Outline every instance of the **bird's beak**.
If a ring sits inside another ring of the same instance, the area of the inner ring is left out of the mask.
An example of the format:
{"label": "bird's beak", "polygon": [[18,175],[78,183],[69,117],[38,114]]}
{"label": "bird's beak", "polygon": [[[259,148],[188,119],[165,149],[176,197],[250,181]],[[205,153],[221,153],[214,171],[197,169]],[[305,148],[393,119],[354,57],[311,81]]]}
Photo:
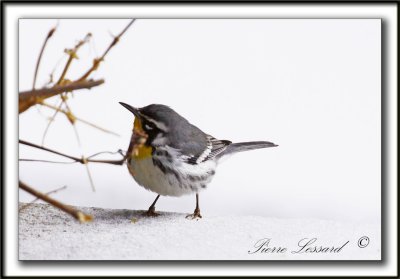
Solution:
{"label": "bird's beak", "polygon": [[119,102],[120,104],[131,112],[137,117],[140,117],[140,114],[138,109],[131,106],[125,103],[121,102]]}

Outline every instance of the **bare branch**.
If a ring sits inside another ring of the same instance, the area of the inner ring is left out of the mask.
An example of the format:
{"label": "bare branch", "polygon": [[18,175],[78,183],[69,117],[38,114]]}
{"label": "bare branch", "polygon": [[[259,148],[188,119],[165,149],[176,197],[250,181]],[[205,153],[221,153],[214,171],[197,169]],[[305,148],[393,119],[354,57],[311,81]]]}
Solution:
{"label": "bare branch", "polygon": [[[35,198],[34,200],[27,204],[23,206],[19,209],[19,213],[20,212],[24,210],[30,206],[32,204],[38,201],[39,199],[40,198]],[[67,187],[65,184],[64,186],[48,192],[44,194],[46,195],[47,195],[47,196],[55,193],[62,190],[66,189]]]}
{"label": "bare branch", "polygon": [[[42,162],[47,163],[66,164],[72,164],[76,163],[76,161],[68,162],[60,161],[46,160],[36,159],[32,159],[20,158],[19,161],[30,162]],[[115,152],[105,151],[96,153],[86,158],[88,161],[88,162],[92,161],[90,159],[100,155],[103,154],[110,154],[112,155],[119,154],[123,157],[126,158],[124,153],[120,148],[119,150]]]}
{"label": "bare branch", "polygon": [[88,42],[92,35],[90,34],[92,33],[88,33],[83,40],[79,41],[76,46],[72,49],[66,49],[65,51],[69,56],[69,58],[67,62],[59,79],[56,84],[59,85],[63,82],[67,72],[73,60],[74,59],[78,59],[77,52],[81,46]]}
{"label": "bare branch", "polygon": [[64,204],[30,187],[24,183],[20,181],[19,182],[19,187],[27,192],[40,199],[60,209],[74,217],[76,219],[83,223],[83,222],[87,222],[92,220],[94,218],[90,215],[87,215],[82,212],[77,210],[70,206]]}
{"label": "bare branch", "polygon": [[74,161],[70,162],[54,161],[48,160],[32,159],[20,158],[19,161],[28,162],[40,162],[49,163],[66,164],[73,164],[77,162]]}
{"label": "bare branch", "polygon": [[40,65],[41,59],[48,41],[53,35],[56,30],[57,26],[53,28],[52,28],[47,35],[40,52],[37,62],[35,70],[33,83],[32,90],[35,90],[36,81],[37,77],[38,70]]}
{"label": "bare branch", "polygon": [[89,162],[97,163],[101,163],[117,165],[123,165],[126,158],[126,156],[120,160],[96,160],[84,158],[79,158],[65,154],[62,153],[54,150],[31,143],[23,140],[19,140],[19,143],[33,147],[39,149],[65,157],[82,164],[86,164]]}
{"label": "bare branch", "polygon": [[98,80],[92,80],[78,81],[74,82],[64,85],[56,85],[50,88],[44,88],[36,90],[25,91],[19,93],[19,114],[25,111],[32,106],[36,104],[40,103],[45,99],[58,95],[65,92],[69,92],[74,90],[85,89],[90,89],[93,87],[103,84],[105,80],[102,79]]}
{"label": "bare branch", "polygon": [[93,179],[89,168],[88,164],[85,164],[86,171],[88,175],[89,181],[93,192],[95,192],[96,191]]}
{"label": "bare branch", "polygon": [[[98,69],[99,65],[103,62],[106,56],[110,51],[119,41],[121,37],[129,28],[134,23],[135,19],[132,19],[126,27],[116,36],[102,55],[93,60],[93,65],[80,78],[75,81],[71,81],[67,79],[67,74],[73,60],[78,59],[77,52],[83,45],[89,41],[92,34],[88,33],[85,38],[77,43],[74,48],[64,50],[68,55],[68,59],[60,76],[54,85],[52,73],[51,79],[47,86],[53,86],[36,89],[36,82],[40,64],[46,46],[49,40],[54,34],[56,27],[50,30],[44,42],[40,53],[37,62],[34,75],[32,90],[29,91],[19,92],[19,113],[24,112],[32,106],[39,104],[51,108],[55,111],[55,115],[59,112],[63,113],[68,119],[74,127],[77,138],[79,143],[79,136],[76,129],[75,122],[77,120],[108,133],[114,133],[82,119],[77,118],[72,112],[66,101],[67,93],[81,89],[89,89],[102,84],[105,80],[88,80],[89,76]],[[123,165],[128,157],[138,153],[138,148],[145,143],[145,138],[141,135],[137,135],[134,139],[129,148],[130,152],[125,153],[119,152],[123,158],[119,160],[99,160],[91,159],[95,156],[99,155],[99,153],[86,158],[84,155],[80,158],[62,153],[27,141],[19,140],[19,143],[64,157],[73,160],[69,163],[78,163],[84,164],[88,173],[91,184],[94,190],[93,180],[89,171],[88,162],[118,165]],[[38,198],[43,200],[64,211],[71,215],[79,221],[84,222],[92,220],[92,216],[83,213],[69,206],[55,200],[48,196],[51,193],[42,194],[19,180],[19,187]],[[59,107],[51,106],[44,102],[45,99],[59,95],[62,101]],[[27,161],[59,163],[68,163],[70,162],[57,162],[44,160],[26,159],[20,159],[20,161]]]}
{"label": "bare branch", "polygon": [[122,30],[120,34],[115,37],[109,46],[100,58],[94,59],[92,67],[81,77],[77,80],[80,81],[86,80],[93,71],[97,70],[101,62],[105,60],[104,59],[105,57],[112,48],[113,47],[117,44],[122,36],[129,28],[134,22],[137,19],[132,19],[128,25]]}
{"label": "bare branch", "polygon": [[59,105],[57,111],[56,109],[54,113],[48,120],[49,122],[48,123],[43,134],[42,139],[42,145],[44,145],[44,142],[48,131],[51,125],[55,119],[55,117],[56,117],[59,110],[60,110],[63,103],[63,101],[61,101]]}
{"label": "bare branch", "polygon": [[124,155],[123,152],[120,148],[118,151],[114,152],[107,151],[99,152],[88,157],[87,159],[89,159],[97,156],[103,154],[109,154],[113,155],[115,154],[119,154],[124,157],[125,157],[125,153]]}
{"label": "bare branch", "polygon": [[78,117],[71,112],[69,111],[64,110],[50,104],[43,102],[42,101],[41,105],[57,111],[62,113],[68,117],[68,119],[73,119],[77,121],[79,121],[94,128],[106,133],[108,133],[116,136],[120,136],[119,134],[109,130],[101,127],[97,125]]}

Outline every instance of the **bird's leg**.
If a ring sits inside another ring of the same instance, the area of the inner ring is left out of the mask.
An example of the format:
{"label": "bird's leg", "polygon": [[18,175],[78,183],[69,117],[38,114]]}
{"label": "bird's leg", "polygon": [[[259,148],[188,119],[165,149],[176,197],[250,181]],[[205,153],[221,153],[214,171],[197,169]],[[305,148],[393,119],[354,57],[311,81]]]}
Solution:
{"label": "bird's leg", "polygon": [[190,214],[185,217],[187,218],[189,218],[193,219],[198,218],[202,218],[202,217],[200,213],[199,202],[199,195],[200,194],[196,193],[196,207],[193,214]]}
{"label": "bird's leg", "polygon": [[160,196],[159,194],[151,205],[148,210],[145,214],[146,215],[150,217],[155,217],[159,215],[159,214],[155,212],[155,205]]}

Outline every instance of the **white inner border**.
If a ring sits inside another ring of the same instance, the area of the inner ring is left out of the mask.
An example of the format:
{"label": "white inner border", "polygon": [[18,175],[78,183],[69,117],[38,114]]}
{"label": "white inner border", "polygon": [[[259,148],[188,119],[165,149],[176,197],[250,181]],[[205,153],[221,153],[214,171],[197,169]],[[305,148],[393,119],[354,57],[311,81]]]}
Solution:
{"label": "white inner border", "polygon": [[[264,4],[238,5],[159,5],[129,4],[108,5],[44,4],[8,4],[4,6],[5,16],[5,93],[5,152],[6,156],[5,167],[4,203],[5,208],[4,271],[7,276],[50,276],[54,275],[69,276],[77,275],[86,276],[168,275],[232,275],[236,276],[245,275],[296,276],[319,276],[323,275],[336,276],[348,275],[367,276],[395,276],[397,271],[397,144],[397,25],[397,10],[395,4],[361,4],[353,5],[345,4],[293,5]],[[387,29],[386,35],[388,44],[383,47],[387,58],[385,72],[387,79],[383,76],[382,82],[386,83],[388,108],[382,113],[387,113],[389,136],[383,144],[387,145],[389,155],[386,162],[388,170],[386,197],[385,202],[388,206],[386,220],[387,228],[382,238],[385,239],[387,252],[382,253],[386,258],[384,265],[371,262],[363,263],[337,263],[309,262],[285,263],[263,262],[250,264],[228,263],[213,264],[179,263],[174,264],[169,262],[148,264],[131,262],[123,264],[91,263],[75,263],[65,264],[52,262],[38,264],[34,262],[29,264],[18,262],[18,232],[17,227],[18,213],[17,202],[18,194],[17,187],[18,165],[16,156],[17,152],[18,118],[17,104],[18,80],[18,18],[55,18],[59,17],[70,18],[169,18],[250,18],[254,17],[263,18],[383,18]]]}

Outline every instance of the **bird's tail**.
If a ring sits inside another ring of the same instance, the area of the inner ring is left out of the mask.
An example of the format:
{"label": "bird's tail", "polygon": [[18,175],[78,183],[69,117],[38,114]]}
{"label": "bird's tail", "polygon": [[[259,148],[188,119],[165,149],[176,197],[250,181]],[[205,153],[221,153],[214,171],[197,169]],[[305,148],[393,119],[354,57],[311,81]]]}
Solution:
{"label": "bird's tail", "polygon": [[218,155],[218,157],[220,157],[231,154],[239,152],[252,150],[257,149],[273,147],[279,146],[271,142],[263,141],[255,141],[253,142],[249,142],[233,143],[228,146],[227,147],[223,152]]}

